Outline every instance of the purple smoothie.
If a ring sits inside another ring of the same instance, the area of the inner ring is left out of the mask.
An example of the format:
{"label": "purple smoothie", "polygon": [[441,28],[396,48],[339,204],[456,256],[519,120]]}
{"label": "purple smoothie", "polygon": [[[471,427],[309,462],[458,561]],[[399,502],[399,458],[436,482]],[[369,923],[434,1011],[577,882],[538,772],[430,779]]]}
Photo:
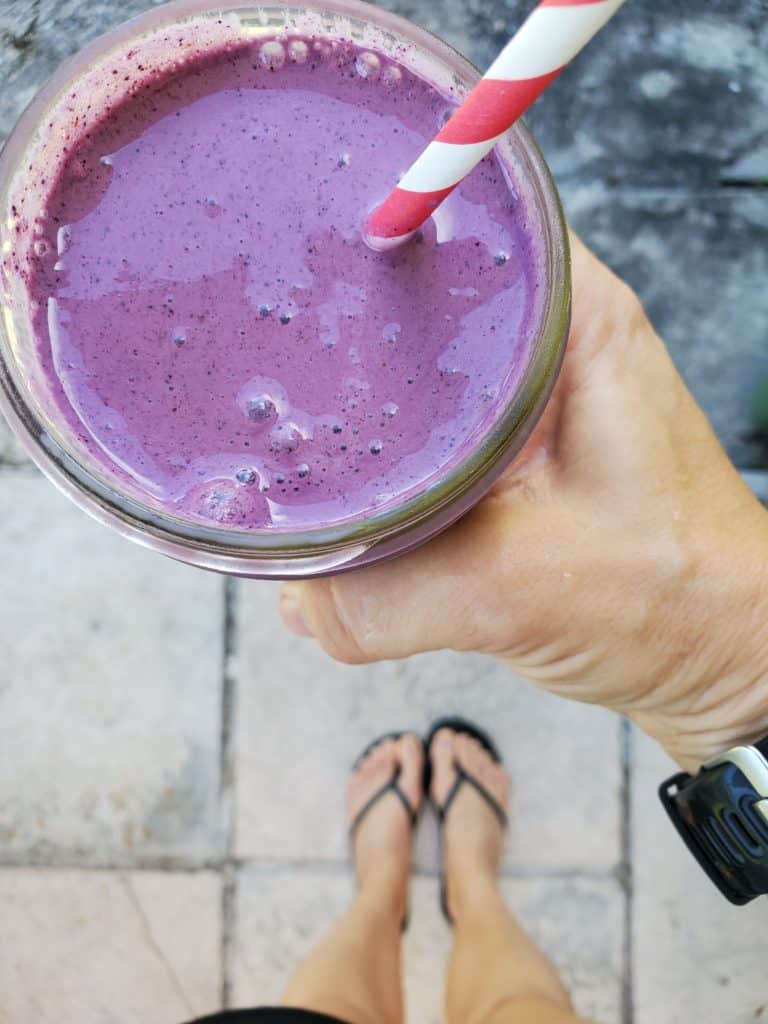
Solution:
{"label": "purple smoothie", "polygon": [[526,365],[538,314],[538,243],[527,232],[525,208],[495,156],[489,156],[428,224],[421,239],[391,254],[374,254],[363,243],[360,231],[370,207],[383,198],[449,114],[453,101],[414,73],[368,50],[298,38],[235,47],[188,59],[171,73],[145,81],[136,67],[136,88],[68,149],[46,199],[27,276],[39,356],[60,413],[101,466],[101,472],[145,503],[167,514],[242,530],[302,530],[359,520],[424,491],[471,451],[492,427]]}

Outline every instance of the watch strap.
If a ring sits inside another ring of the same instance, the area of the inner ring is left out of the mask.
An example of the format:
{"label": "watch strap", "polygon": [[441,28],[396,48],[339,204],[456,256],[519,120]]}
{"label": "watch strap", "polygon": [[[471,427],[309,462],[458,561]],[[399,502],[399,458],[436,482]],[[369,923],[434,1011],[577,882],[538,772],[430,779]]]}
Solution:
{"label": "watch strap", "polygon": [[682,839],[712,881],[732,903],[742,905],[768,892],[768,737],[752,746],[736,747],[708,761],[695,777],[682,771],[664,782],[659,791],[661,801]]}

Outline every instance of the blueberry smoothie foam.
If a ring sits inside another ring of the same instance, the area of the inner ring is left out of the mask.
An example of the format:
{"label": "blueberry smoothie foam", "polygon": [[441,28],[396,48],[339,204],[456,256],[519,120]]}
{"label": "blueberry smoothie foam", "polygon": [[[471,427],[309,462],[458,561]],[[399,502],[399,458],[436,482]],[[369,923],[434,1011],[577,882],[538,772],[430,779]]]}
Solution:
{"label": "blueberry smoothie foam", "polygon": [[525,205],[495,155],[486,159],[411,245],[382,256],[367,249],[360,233],[366,216],[426,144],[457,101],[405,66],[358,44],[295,35],[189,50],[171,67],[145,75],[139,57],[128,54],[103,73],[131,86],[57,156],[34,218],[23,272],[39,362],[52,403],[107,478],[151,508],[185,520],[245,531],[304,531],[358,521],[425,491],[470,452],[490,430],[525,369],[540,314],[538,240],[529,233]]}

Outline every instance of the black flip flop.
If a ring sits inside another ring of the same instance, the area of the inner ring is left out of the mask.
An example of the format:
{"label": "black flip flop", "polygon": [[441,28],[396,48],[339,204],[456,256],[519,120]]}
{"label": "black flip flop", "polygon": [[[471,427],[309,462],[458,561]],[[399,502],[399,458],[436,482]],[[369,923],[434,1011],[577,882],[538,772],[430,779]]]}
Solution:
{"label": "black flip flop", "polygon": [[[401,802],[408,817],[411,830],[415,829],[419,816],[419,811],[414,808],[398,783],[402,769],[398,764],[391,778],[386,783],[373,793],[356,815],[349,827],[349,838],[351,847],[358,829],[367,815],[381,799],[391,792],[395,794]],[[408,732],[391,732],[382,735],[373,740],[361,753],[354,762],[352,770],[356,770],[365,758],[375,749],[388,739],[397,740],[401,739]],[[408,917],[407,913],[402,925],[403,931],[407,928]],[[413,734],[421,742],[420,736]]]}
{"label": "black flip flop", "polygon": [[[434,721],[424,741],[425,754],[424,791],[438,817],[442,845],[442,834],[447,815],[463,785],[468,784],[482,797],[499,822],[502,828],[506,830],[508,819],[505,811],[483,785],[470,773],[457,763],[454,763],[456,778],[441,806],[432,799],[430,792],[432,777],[431,747],[437,733],[444,728],[460,735],[466,735],[478,741],[496,763],[501,764],[502,758],[495,744],[489,735],[476,725],[458,716],[446,716]],[[441,874],[440,895],[440,902],[443,915],[450,924],[454,923],[447,905],[446,883],[445,876]]]}

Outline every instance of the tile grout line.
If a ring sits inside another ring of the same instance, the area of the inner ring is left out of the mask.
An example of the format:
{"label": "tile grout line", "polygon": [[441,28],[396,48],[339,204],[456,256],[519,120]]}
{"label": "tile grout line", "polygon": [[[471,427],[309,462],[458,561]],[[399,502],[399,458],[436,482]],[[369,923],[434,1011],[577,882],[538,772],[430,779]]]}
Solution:
{"label": "tile grout line", "polygon": [[234,938],[236,891],[236,867],[234,862],[235,792],[236,778],[234,743],[237,674],[236,669],[237,580],[225,576],[223,585],[220,760],[220,822],[223,858],[220,868],[221,896],[221,942],[220,965],[221,978],[220,1001],[222,1010],[229,1008],[232,992],[231,964]]}
{"label": "tile grout line", "polygon": [[[314,874],[330,879],[351,879],[351,867],[346,861],[280,860],[237,859],[201,861],[197,863],[168,863],[142,859],[118,863],[66,861],[32,863],[24,857],[0,860],[0,877],[4,871],[34,871],[42,874],[48,871],[80,871],[94,873],[124,872],[139,873],[144,872],[178,874],[201,874],[213,871],[230,883],[227,900],[233,897],[238,871],[244,871],[271,879],[277,874]],[[520,883],[529,882],[565,883],[576,882],[617,884],[623,889],[620,870],[589,871],[583,868],[568,868],[561,870],[550,870],[531,867],[504,871],[498,876],[502,882]],[[412,878],[434,882],[440,880],[437,871],[415,867],[412,872]]]}
{"label": "tile grout line", "polygon": [[622,718],[619,723],[620,733],[620,815],[620,858],[619,875],[624,897],[623,913],[622,990],[621,1018],[623,1024],[634,1024],[634,969],[633,922],[634,896],[632,826],[632,766],[633,747],[632,726],[628,719]]}
{"label": "tile grout line", "polygon": [[[125,860],[86,861],[75,858],[62,858],[33,862],[26,856],[0,856],[0,871],[28,870],[43,873],[48,871],[95,872],[144,872],[194,875],[199,873],[212,872],[223,874],[230,870],[233,874],[241,870],[268,876],[280,871],[313,873],[331,878],[350,877],[351,869],[348,860],[317,860],[310,858],[283,858],[225,857],[192,861],[147,857],[135,857]],[[590,870],[583,868],[550,869],[524,865],[500,871],[501,880],[517,882],[534,881],[566,882],[576,880],[588,882],[618,882],[622,886],[621,869]],[[412,873],[414,878],[438,880],[438,870],[415,867]]]}
{"label": "tile grout line", "polygon": [[221,873],[221,918],[222,924],[220,1009],[226,1010],[231,1008],[232,998],[232,972],[235,942],[235,925],[237,882],[237,868],[232,864],[224,864]]}

